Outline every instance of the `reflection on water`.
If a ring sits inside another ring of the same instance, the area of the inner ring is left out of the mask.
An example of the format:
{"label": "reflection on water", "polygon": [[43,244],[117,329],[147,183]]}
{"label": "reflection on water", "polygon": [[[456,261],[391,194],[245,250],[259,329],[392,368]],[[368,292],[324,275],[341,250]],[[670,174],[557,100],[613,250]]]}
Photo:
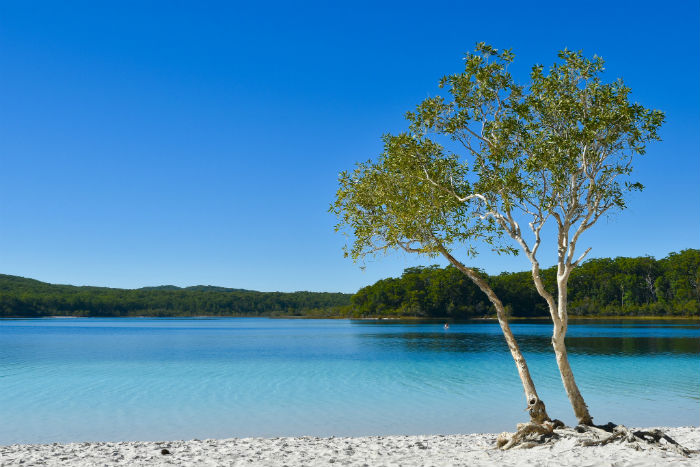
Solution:
{"label": "reflection on water", "polygon": [[[254,319],[250,318],[216,319],[88,319],[0,320],[0,443],[96,440],[203,438],[243,436],[415,434],[423,433],[496,432],[507,430],[524,420],[522,388],[498,324],[486,321],[453,323],[446,331],[442,322]],[[613,420],[634,426],[696,425],[700,401],[700,326],[694,322],[620,321],[571,323],[567,338],[571,363],[586,401],[598,423]],[[525,354],[539,392],[552,416],[574,423],[550,346],[551,324],[545,321],[516,321],[511,326]]]}
{"label": "reflection on water", "polygon": [[[570,354],[606,355],[685,354],[700,354],[700,339],[694,337],[608,336],[575,336],[566,338],[567,348]],[[361,337],[380,346],[403,346],[408,350],[414,352],[432,351],[439,352],[456,352],[460,353],[479,352],[506,351],[504,338],[500,335],[466,332],[461,332],[453,325],[449,333],[431,332],[410,332],[391,334],[365,334]],[[523,352],[543,352],[547,353],[552,351],[551,342],[548,336],[530,335],[516,335],[518,344]]]}

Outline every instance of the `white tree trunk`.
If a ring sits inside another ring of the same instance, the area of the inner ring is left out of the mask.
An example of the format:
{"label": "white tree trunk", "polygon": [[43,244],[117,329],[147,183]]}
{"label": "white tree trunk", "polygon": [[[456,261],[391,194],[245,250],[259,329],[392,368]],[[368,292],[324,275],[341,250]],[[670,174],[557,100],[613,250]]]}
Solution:
{"label": "white tree trunk", "polygon": [[486,295],[496,310],[497,317],[508,347],[515,362],[518,373],[525,393],[528,406],[527,408],[532,422],[540,424],[550,419],[546,411],[545,404],[538,396],[525,359],[520,349],[510,328],[506,312],[502,303],[495,293],[484,279],[479,276],[476,271],[467,267],[457,260],[446,250],[442,247],[441,252],[454,266],[468,277]]}
{"label": "white tree trunk", "polygon": [[567,302],[568,280],[570,268],[560,267],[559,270],[564,269],[563,273],[557,276],[558,291],[557,308],[558,322],[555,321],[552,339],[552,343],[563,384],[579,424],[584,425],[592,425],[593,421],[586,404],[577,386],[568,358],[565,342],[565,338],[568,327],[568,315]]}
{"label": "white tree trunk", "polygon": [[[538,293],[546,300],[553,323],[552,345],[555,353],[557,363],[565,390],[573,408],[579,424],[586,425],[592,425],[592,418],[575,381],[568,359],[565,343],[565,338],[568,326],[568,314],[567,303],[568,279],[573,266],[567,263],[560,249],[557,277],[557,300],[546,289],[540,275],[540,267],[533,251],[529,250],[520,236],[512,234],[513,238],[521,244],[532,264],[532,277]],[[563,244],[561,235],[559,244]]]}

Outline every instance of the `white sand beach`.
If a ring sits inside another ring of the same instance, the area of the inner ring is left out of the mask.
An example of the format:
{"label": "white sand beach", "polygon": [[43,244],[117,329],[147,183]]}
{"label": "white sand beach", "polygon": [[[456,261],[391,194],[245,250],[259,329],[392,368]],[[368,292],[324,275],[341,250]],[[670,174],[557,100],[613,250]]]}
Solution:
{"label": "white sand beach", "polygon": [[[31,465],[62,466],[125,465],[134,466],[174,465],[195,466],[369,466],[617,466],[698,465],[698,453],[686,458],[674,453],[642,446],[637,451],[632,445],[615,443],[598,447],[582,447],[572,440],[562,440],[551,446],[541,446],[530,449],[499,450],[494,447],[497,434],[469,434],[465,435],[390,436],[344,438],[338,437],[326,438],[308,437],[286,438],[238,438],[219,440],[200,440],[157,442],[115,442],[30,445],[13,445],[0,447],[0,466]],[[700,427],[679,427],[663,429],[684,447],[695,450],[700,449]]]}

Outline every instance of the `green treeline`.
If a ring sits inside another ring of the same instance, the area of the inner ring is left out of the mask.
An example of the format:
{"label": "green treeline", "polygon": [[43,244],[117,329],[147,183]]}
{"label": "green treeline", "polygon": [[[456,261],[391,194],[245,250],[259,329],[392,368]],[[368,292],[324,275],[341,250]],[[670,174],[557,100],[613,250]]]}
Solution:
{"label": "green treeline", "polygon": [[[384,279],[361,289],[355,294],[302,292],[287,293],[254,291],[207,286],[181,288],[173,286],[149,287],[133,289],[56,285],[10,275],[0,275],[0,317],[88,316],[97,317],[130,316],[288,316],[321,317],[388,317],[465,318],[491,316],[493,311],[487,299],[468,278],[452,267],[429,266],[406,269],[401,277]],[[650,257],[603,259],[592,259],[573,271],[569,284],[569,311],[572,316],[698,316],[700,312],[700,250],[688,249],[659,260]],[[514,317],[548,316],[546,304],[536,292],[529,271],[491,276],[484,275]],[[548,290],[554,291],[556,271],[551,267],[541,272]]]}
{"label": "green treeline", "polygon": [[[649,257],[604,259],[591,259],[573,271],[569,283],[569,315],[588,316],[697,316],[700,312],[700,250],[688,249],[659,260]],[[354,316],[410,316],[464,318],[490,316],[493,310],[485,295],[466,277],[453,267],[430,266],[406,269],[400,278],[383,279],[358,291],[352,298],[352,312]],[[524,317],[548,316],[546,304],[536,291],[529,271],[514,273],[505,273],[495,276],[484,276],[513,316]],[[556,289],[556,269],[552,267],[541,272],[548,290],[553,293]]]}
{"label": "green treeline", "polygon": [[207,286],[198,286],[183,288],[172,286],[148,287],[137,289],[122,289],[98,287],[55,285],[15,276],[0,275],[0,317],[86,316],[94,317],[145,316],[172,317],[183,316],[334,316],[340,315],[340,308],[349,304],[351,294],[304,292],[285,293],[277,292],[263,292]]}

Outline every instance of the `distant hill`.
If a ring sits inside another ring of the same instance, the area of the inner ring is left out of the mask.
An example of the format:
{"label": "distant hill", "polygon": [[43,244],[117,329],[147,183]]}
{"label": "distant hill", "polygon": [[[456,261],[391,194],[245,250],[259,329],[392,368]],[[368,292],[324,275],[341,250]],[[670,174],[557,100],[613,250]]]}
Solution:
{"label": "distant hill", "polygon": [[[412,317],[461,319],[493,315],[491,304],[471,281],[453,267],[430,266],[407,268],[401,277],[383,279],[359,290],[356,294],[305,292],[264,292],[204,285],[181,288],[173,285],[129,289],[51,284],[17,276],[0,275],[0,317],[85,316],[286,316],[325,317]],[[571,274],[569,285],[569,314],[575,316],[700,316],[700,249],[687,249],[658,260],[648,256],[633,258],[601,258],[588,260]],[[483,275],[514,317],[548,316],[546,305],[535,289],[529,271]],[[540,271],[547,288],[554,292],[556,273],[555,267]]]}
{"label": "distant hill", "polygon": [[336,316],[347,312],[351,295],[340,293],[300,292],[287,293],[279,292],[262,292],[240,289],[199,285],[185,288],[169,285],[131,289],[51,284],[23,277],[0,274],[0,317],[88,316],[103,317],[128,316]]}
{"label": "distant hill", "polygon": [[186,287],[180,287],[173,285],[163,285],[159,286],[152,286],[142,287],[137,290],[180,290],[203,291],[230,292],[256,292],[248,289],[227,288],[218,286],[204,285],[198,285]]}
{"label": "distant hill", "polygon": [[198,285],[194,286],[190,286],[185,288],[185,290],[200,291],[226,292],[255,292],[250,290],[244,289],[228,288],[216,286],[206,285],[208,286],[202,285]]}
{"label": "distant hill", "polygon": [[162,285],[160,286],[152,286],[142,287],[138,289],[140,290],[182,290],[182,288],[177,286],[171,285]]}

